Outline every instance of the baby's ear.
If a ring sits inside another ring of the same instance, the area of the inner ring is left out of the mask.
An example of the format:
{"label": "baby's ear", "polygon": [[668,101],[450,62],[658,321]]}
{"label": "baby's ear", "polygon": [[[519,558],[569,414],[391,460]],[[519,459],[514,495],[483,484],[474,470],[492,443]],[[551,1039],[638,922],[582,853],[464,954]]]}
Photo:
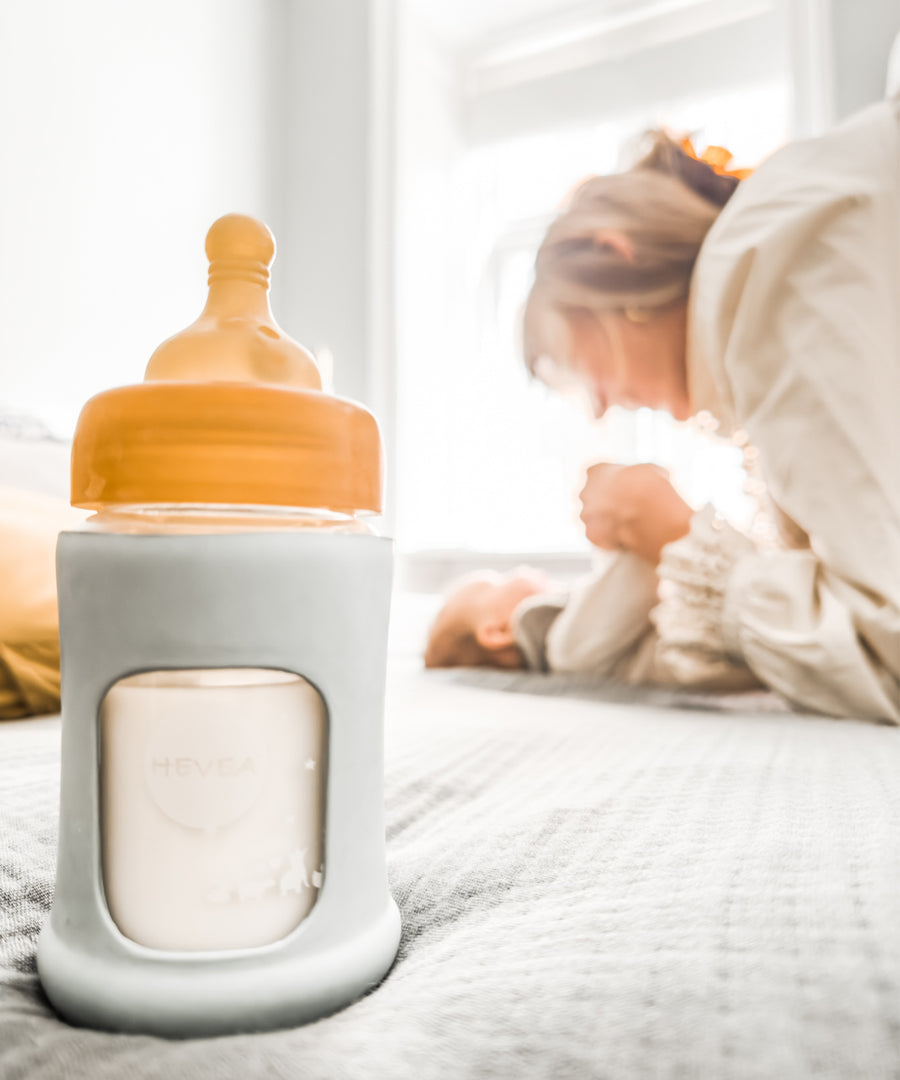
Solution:
{"label": "baby's ear", "polygon": [[626,263],[633,263],[635,259],[633,244],[626,234],[622,230],[612,229],[600,229],[593,234],[594,243],[598,246],[611,247]]}
{"label": "baby's ear", "polygon": [[481,647],[490,652],[497,652],[515,644],[515,640],[510,623],[504,622],[493,621],[480,624],[475,630],[475,639]]}

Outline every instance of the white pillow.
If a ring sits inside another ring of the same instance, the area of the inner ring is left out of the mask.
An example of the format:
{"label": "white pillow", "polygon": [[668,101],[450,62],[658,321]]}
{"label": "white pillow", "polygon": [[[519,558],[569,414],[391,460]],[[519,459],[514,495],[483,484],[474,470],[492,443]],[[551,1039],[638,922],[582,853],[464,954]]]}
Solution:
{"label": "white pillow", "polygon": [[28,491],[57,496],[68,501],[70,493],[70,461],[71,447],[69,443],[50,439],[18,437],[8,432],[0,432],[0,486],[23,489]]}

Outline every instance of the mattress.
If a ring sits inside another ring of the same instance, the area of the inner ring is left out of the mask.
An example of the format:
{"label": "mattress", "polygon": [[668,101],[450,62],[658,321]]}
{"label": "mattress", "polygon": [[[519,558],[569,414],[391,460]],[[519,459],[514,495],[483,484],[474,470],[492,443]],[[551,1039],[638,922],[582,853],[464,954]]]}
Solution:
{"label": "mattress", "polygon": [[42,995],[35,971],[35,941],[52,896],[57,822],[59,720],[52,717],[0,725],[0,1078],[134,1079],[286,1077],[320,1080],[487,1078],[884,1078],[900,1076],[900,738],[897,728],[805,715],[738,702],[729,709],[648,699],[596,700],[466,684],[396,656],[391,663],[386,714],[386,821],[390,882],[404,921],[398,960],[381,985],[347,1009],[306,1027],[210,1040],[169,1041],[73,1028],[59,1019]]}

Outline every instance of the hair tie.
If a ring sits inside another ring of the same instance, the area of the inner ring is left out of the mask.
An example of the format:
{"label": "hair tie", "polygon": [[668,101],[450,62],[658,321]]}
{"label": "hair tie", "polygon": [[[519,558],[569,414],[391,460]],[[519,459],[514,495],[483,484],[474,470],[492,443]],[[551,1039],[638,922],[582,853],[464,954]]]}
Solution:
{"label": "hair tie", "polygon": [[717,175],[729,177],[739,181],[745,179],[755,171],[750,168],[746,168],[733,170],[726,167],[734,156],[726,149],[719,146],[707,146],[701,155],[697,154],[690,137],[684,137],[679,145],[682,151],[690,157],[711,167]]}

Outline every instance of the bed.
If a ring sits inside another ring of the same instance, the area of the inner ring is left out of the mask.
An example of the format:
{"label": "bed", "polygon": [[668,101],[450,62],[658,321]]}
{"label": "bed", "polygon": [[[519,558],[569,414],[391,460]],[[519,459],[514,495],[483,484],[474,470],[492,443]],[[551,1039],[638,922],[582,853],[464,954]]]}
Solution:
{"label": "bed", "polygon": [[412,653],[392,651],[386,715],[386,812],[390,880],[405,926],[398,959],[382,985],[348,1009],[307,1027],[261,1034],[176,1042],[75,1029],[58,1019],[41,992],[34,968],[35,939],[49,908],[53,885],[57,804],[59,719],[51,716],[0,726],[0,1078],[117,1078],[425,1078],[896,1077],[900,1074],[900,732],[890,727],[797,714],[764,699],[661,700],[577,683],[547,696],[541,676],[424,672]]}
{"label": "bed", "polygon": [[[900,731],[893,727],[793,713],[772,694],[719,697],[601,686],[587,679],[491,671],[425,672],[417,655],[434,599],[398,594],[392,618],[386,711],[386,825],[390,881],[404,921],[399,958],[382,984],[352,1007],[309,1026],[271,1033],[179,1042],[77,1029],[59,1020],[39,989],[34,946],[52,898],[58,806],[59,717],[0,723],[0,1080],[141,1080],[289,1078],[308,1080],[481,1080],[487,1078],[638,1080],[645,1078],[900,1078]],[[29,447],[0,433],[0,482],[20,481],[27,456],[32,489],[64,492],[66,447],[37,440]]]}

